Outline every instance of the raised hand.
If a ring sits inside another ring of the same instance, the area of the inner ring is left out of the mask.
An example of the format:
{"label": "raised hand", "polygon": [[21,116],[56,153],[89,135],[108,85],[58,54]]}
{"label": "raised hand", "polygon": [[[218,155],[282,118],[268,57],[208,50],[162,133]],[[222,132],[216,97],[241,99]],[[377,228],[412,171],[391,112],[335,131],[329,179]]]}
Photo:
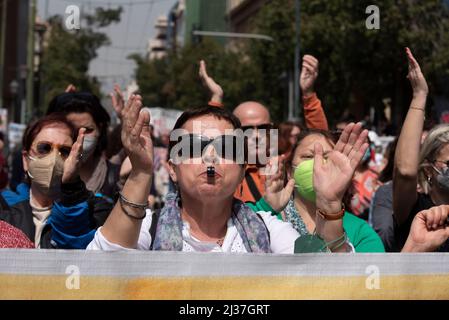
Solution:
{"label": "raised hand", "polygon": [[338,212],[341,208],[341,202],[345,193],[351,182],[355,171],[365,152],[368,147],[367,138],[368,134],[368,130],[362,130],[362,123],[351,123],[346,126],[333,150],[328,155],[326,160],[323,156],[323,148],[319,143],[315,144],[314,171],[313,176],[314,188],[316,192],[316,207],[327,213],[333,213]]}
{"label": "raised hand", "polygon": [[425,78],[421,71],[421,69],[418,63],[414,57],[410,49],[407,46],[406,50],[406,54],[408,59],[408,67],[409,71],[407,77],[409,80],[413,89],[413,95],[415,96],[420,95],[427,96],[428,92],[428,86]]}
{"label": "raised hand", "polygon": [[77,140],[72,146],[71,151],[68,157],[64,163],[64,170],[62,178],[62,183],[70,183],[75,181],[79,175],[79,170],[82,163],[83,150],[82,148],[83,144],[84,136],[86,129],[84,128],[80,128],[78,134]]}
{"label": "raised hand", "polygon": [[405,252],[429,252],[434,251],[444,243],[449,237],[449,227],[447,222],[449,211],[449,205],[441,205],[419,212],[415,217],[412,223],[409,235],[402,251]]}
{"label": "raised hand", "polygon": [[[278,160],[278,167],[275,173],[266,176],[265,187],[265,192],[264,199],[275,211],[279,212],[283,210],[288,203],[290,199],[294,189],[295,183],[294,179],[290,179],[284,188],[284,160],[282,156],[279,162]],[[270,162],[269,166],[272,167],[273,166]]]}
{"label": "raised hand", "polygon": [[121,113],[125,106],[125,101],[122,93],[120,88],[116,83],[114,86],[114,92],[110,94],[112,102],[112,105],[119,119],[121,119]]}
{"label": "raised hand", "polygon": [[206,68],[206,64],[204,60],[200,61],[199,75],[202,81],[204,86],[208,89],[211,94],[211,101],[219,103],[222,103],[223,93],[221,86],[216,83],[212,78],[208,76]]}
{"label": "raised hand", "polygon": [[316,80],[318,76],[319,61],[314,57],[310,55],[305,55],[303,58],[302,68],[300,76],[300,87],[304,97],[309,96],[314,93],[314,85]]}
{"label": "raised hand", "polygon": [[65,92],[66,93],[72,93],[76,92],[76,87],[72,84],[70,84],[66,87]]}
{"label": "raised hand", "polygon": [[153,147],[149,127],[150,115],[147,110],[141,112],[142,106],[142,98],[138,95],[133,95],[128,101],[122,112],[122,128],[121,137],[124,148],[131,162],[133,172],[138,173],[143,173],[148,175],[152,175],[153,165]]}

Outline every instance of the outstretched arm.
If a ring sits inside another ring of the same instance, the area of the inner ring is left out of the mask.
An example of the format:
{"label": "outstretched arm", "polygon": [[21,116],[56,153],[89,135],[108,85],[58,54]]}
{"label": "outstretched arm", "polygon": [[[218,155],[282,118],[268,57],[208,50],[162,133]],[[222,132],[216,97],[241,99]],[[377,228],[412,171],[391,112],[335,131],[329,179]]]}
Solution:
{"label": "outstretched arm", "polygon": [[416,189],[418,180],[419,155],[422,131],[425,117],[425,107],[428,91],[428,87],[419,65],[413,56],[409,48],[405,48],[408,59],[409,69],[408,77],[413,89],[413,97],[398,140],[394,163],[393,186],[393,213],[397,223],[400,225],[406,220],[417,198],[417,193]]}
{"label": "outstretched arm", "polygon": [[302,97],[304,109],[304,117],[307,128],[311,128],[328,130],[328,123],[321,103],[316,94],[314,86],[318,76],[319,62],[316,58],[310,55],[305,55],[303,58],[302,68],[300,76],[300,86],[302,93]]}
{"label": "outstretched arm", "polygon": [[207,72],[205,60],[201,60],[200,63],[199,75],[202,81],[203,85],[207,88],[211,95],[211,98],[210,103],[217,104],[215,105],[220,106],[222,105],[223,95],[223,91],[220,85],[215,82],[214,79],[209,76]]}
{"label": "outstretched arm", "polygon": [[[132,164],[132,170],[123,188],[122,193],[123,197],[130,202],[138,204],[145,204],[147,203],[151,185],[153,162],[153,148],[149,128],[150,114],[146,111],[141,111],[142,105],[141,96],[132,96],[122,111],[122,117],[123,123],[121,136],[124,148]],[[145,215],[145,210],[138,208],[134,208],[119,200],[101,230],[102,234],[108,241],[127,248],[136,248],[140,231],[142,220]]]}

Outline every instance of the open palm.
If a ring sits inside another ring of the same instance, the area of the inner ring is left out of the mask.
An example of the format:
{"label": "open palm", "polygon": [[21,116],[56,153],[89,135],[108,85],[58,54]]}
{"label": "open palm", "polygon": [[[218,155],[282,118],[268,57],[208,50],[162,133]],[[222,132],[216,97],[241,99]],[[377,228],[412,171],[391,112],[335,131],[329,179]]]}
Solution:
{"label": "open palm", "polygon": [[413,89],[413,94],[421,94],[428,95],[428,86],[425,78],[418,63],[414,57],[410,49],[406,47],[406,52],[408,60],[408,65],[409,71],[407,77],[409,80]]}
{"label": "open palm", "polygon": [[314,171],[313,176],[314,188],[316,192],[317,202],[317,206],[319,207],[320,202],[328,204],[329,203],[341,201],[345,193],[351,182],[354,173],[365,152],[368,147],[367,138],[368,134],[368,130],[362,130],[362,125],[352,123],[347,125],[334,148],[328,155],[326,160],[323,156],[323,147],[319,144],[315,144]]}
{"label": "open palm", "polygon": [[265,192],[264,199],[275,211],[279,212],[283,210],[288,203],[292,195],[294,189],[295,183],[294,179],[290,179],[284,187],[284,159],[281,155],[280,161],[270,161],[269,166],[275,169],[275,165],[270,162],[277,163],[277,170],[271,174],[266,176],[265,188]]}
{"label": "open palm", "polygon": [[135,170],[151,174],[153,165],[153,148],[152,141],[149,129],[150,116],[147,110],[141,112],[142,104],[142,98],[137,95],[133,95],[128,101],[128,102],[122,111],[122,119],[123,123],[122,128],[121,137],[124,149],[129,157],[133,170]]}

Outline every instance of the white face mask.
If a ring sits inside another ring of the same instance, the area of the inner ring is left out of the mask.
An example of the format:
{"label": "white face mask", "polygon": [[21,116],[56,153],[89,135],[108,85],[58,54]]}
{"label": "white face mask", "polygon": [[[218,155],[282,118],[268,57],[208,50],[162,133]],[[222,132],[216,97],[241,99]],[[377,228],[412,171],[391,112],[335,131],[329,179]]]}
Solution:
{"label": "white face mask", "polygon": [[37,158],[28,156],[29,161],[28,168],[28,175],[31,179],[33,184],[37,186],[40,191],[48,196],[52,197],[56,197],[60,192],[63,173],[64,167],[64,161],[61,157],[57,152],[52,152],[52,153],[42,158]]}
{"label": "white face mask", "polygon": [[83,152],[82,150],[83,156],[82,161],[84,162],[88,160],[95,150],[97,145],[98,139],[96,136],[88,135],[86,136],[84,136],[83,145]]}

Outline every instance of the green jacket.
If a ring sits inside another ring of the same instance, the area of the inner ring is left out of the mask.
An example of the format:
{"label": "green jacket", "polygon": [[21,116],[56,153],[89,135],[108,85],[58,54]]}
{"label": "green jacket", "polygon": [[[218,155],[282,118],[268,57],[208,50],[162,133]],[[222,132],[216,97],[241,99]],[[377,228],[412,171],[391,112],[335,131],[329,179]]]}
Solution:
{"label": "green jacket", "polygon": [[[367,253],[380,252],[385,252],[384,246],[380,237],[369,224],[365,221],[346,211],[343,220],[343,227],[347,234],[348,238],[354,247],[356,252],[363,252]],[[281,214],[277,212],[262,198],[256,203],[246,203],[254,212],[261,211],[270,212],[278,217],[278,219],[283,220]]]}

